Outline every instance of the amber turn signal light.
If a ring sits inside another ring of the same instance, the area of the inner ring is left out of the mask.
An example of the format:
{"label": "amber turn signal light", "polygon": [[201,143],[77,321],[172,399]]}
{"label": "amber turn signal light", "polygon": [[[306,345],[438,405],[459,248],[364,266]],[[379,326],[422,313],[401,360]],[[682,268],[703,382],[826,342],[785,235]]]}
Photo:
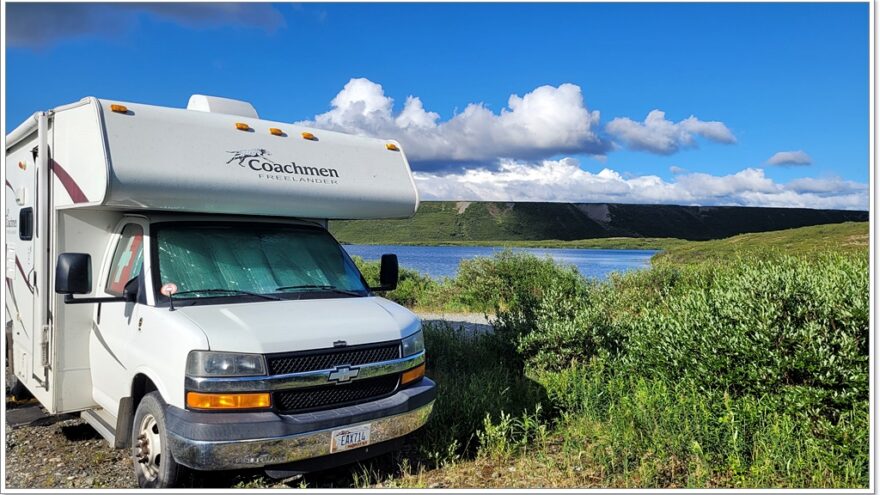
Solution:
{"label": "amber turn signal light", "polygon": [[188,392],[186,396],[186,401],[187,407],[191,409],[214,410],[247,409],[267,408],[270,407],[270,393],[221,394],[193,392]]}
{"label": "amber turn signal light", "polygon": [[407,384],[422,378],[425,374],[425,363],[404,372],[401,377],[401,384]]}

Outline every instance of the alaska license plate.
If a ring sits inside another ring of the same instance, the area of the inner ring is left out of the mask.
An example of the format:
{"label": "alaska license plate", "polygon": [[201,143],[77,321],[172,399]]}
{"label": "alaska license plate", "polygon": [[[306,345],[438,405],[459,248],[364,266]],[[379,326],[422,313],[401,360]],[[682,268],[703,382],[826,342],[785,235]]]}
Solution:
{"label": "alaska license plate", "polygon": [[371,425],[370,423],[332,431],[331,438],[330,452],[332,453],[355,449],[369,445],[370,441]]}

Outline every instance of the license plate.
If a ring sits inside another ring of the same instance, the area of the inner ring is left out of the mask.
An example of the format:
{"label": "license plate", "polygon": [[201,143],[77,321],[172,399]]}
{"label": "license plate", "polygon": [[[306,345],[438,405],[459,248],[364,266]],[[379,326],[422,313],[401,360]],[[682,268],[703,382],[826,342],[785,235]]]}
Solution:
{"label": "license plate", "polygon": [[330,452],[332,453],[355,449],[369,445],[370,441],[371,424],[370,423],[332,431],[331,438]]}

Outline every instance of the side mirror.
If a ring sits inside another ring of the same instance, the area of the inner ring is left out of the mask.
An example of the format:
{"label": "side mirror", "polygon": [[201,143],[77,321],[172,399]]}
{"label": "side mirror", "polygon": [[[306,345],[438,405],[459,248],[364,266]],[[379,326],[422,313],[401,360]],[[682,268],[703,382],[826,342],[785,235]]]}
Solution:
{"label": "side mirror", "polygon": [[126,302],[135,302],[138,296],[139,288],[140,277],[138,276],[128,281],[123,288],[122,297]]}
{"label": "side mirror", "polygon": [[[82,304],[123,301],[129,301],[124,297],[112,297],[74,298],[73,294],[88,294],[91,290],[91,258],[89,254],[79,253],[63,253],[58,256],[55,274],[55,292],[65,295],[64,304]],[[135,283],[133,293],[136,298],[138,287]],[[128,283],[124,289],[129,290]]]}
{"label": "side mirror", "polygon": [[380,267],[380,287],[375,290],[391,291],[397,288],[399,276],[399,268],[397,256],[394,254],[383,254],[381,258]]}
{"label": "side mirror", "polygon": [[59,294],[86,294],[91,292],[91,258],[89,254],[79,253],[62,253],[58,257],[55,274],[55,292]]}

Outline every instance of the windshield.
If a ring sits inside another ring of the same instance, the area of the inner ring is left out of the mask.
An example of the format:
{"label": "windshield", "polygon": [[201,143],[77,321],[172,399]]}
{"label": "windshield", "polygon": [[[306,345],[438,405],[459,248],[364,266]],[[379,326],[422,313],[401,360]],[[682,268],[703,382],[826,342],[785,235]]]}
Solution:
{"label": "windshield", "polygon": [[178,287],[173,299],[247,297],[265,299],[293,299],[323,297],[342,297],[363,296],[369,294],[359,272],[347,254],[329,233],[318,228],[254,222],[249,224],[233,223],[218,224],[168,223],[154,225],[153,234],[158,263],[158,287],[172,282]]}

